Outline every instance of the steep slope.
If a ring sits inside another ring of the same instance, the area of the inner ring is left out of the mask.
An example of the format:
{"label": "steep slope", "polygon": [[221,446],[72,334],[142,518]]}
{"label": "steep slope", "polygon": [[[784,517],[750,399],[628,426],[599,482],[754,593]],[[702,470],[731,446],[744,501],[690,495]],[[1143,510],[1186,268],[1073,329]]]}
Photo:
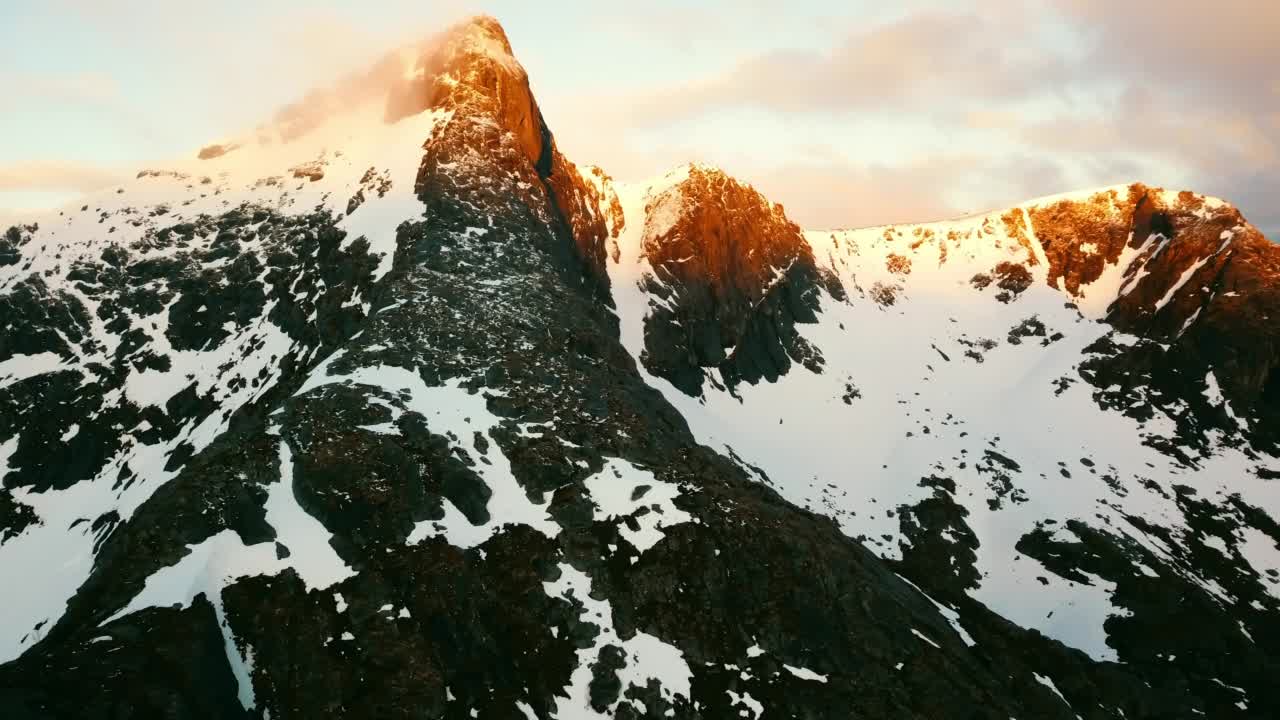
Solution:
{"label": "steep slope", "polygon": [[[380,65],[369,77],[387,80],[342,114],[324,93],[285,114],[268,136],[207,147],[193,163],[210,177],[156,172],[74,210],[5,235],[0,298],[16,311],[0,333],[4,506],[0,569],[17,582],[5,596],[0,701],[8,717],[650,717],[807,716],[984,717],[1173,716],[1186,711],[1123,668],[1101,665],[976,607],[964,617],[930,599],[825,518],[789,504],[727,457],[696,443],[684,419],[644,378],[622,342],[605,272],[611,236],[625,221],[602,172],[580,172],[558,153],[499,25],[479,17],[416,49],[408,66]],[[1073,708],[1057,689],[1092,700]]]}
{"label": "steep slope", "polygon": [[[794,365],[778,381],[739,384],[714,360],[701,362],[704,384],[673,383],[643,360],[657,353],[651,319],[685,311],[654,287],[663,277],[650,263],[672,222],[656,199],[670,194],[671,177],[648,185],[616,187],[629,228],[611,271],[623,327],[645,328],[626,344],[703,442],[727,453],[791,501],[830,517],[917,583],[964,611],[980,604],[1101,660],[1122,661],[1189,707],[1211,707],[1219,714],[1275,711],[1277,699],[1268,679],[1276,670],[1280,569],[1274,403],[1267,384],[1276,359],[1271,311],[1280,252],[1222,201],[1136,185],[1038,200],[1004,211],[933,224],[805,234],[820,269],[837,275],[844,291],[817,290],[809,296],[818,312],[795,328],[803,345],[823,363]],[[701,256],[708,278],[730,270],[716,260],[721,238],[709,236]]]}

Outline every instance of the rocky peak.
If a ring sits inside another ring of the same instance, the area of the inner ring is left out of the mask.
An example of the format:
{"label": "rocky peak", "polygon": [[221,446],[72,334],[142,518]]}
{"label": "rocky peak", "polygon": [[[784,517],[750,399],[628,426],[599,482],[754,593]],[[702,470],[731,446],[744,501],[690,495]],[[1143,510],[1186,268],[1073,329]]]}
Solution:
{"label": "rocky peak", "polygon": [[[1179,246],[1188,250],[1192,244],[1210,251],[1217,251],[1223,229],[1245,224],[1236,209],[1219,200],[1184,191],[1175,192],[1136,183],[1094,191],[1038,200],[1024,205],[1031,231],[1039,242],[1047,268],[1047,283],[1074,296],[1082,295],[1082,289],[1094,284],[1107,273],[1108,268],[1124,263],[1126,272],[1134,259],[1144,261],[1154,247],[1142,248],[1150,238],[1155,244],[1181,234]],[[1006,225],[1015,225],[1015,237],[1020,237],[1025,229],[1015,216],[1021,213],[1022,206],[1005,214]],[[1141,252],[1136,256],[1127,250]]]}
{"label": "rocky peak", "polygon": [[794,323],[814,322],[819,288],[825,285],[832,295],[844,297],[837,281],[820,271],[799,227],[788,219],[782,206],[769,201],[756,190],[715,168],[692,165],[668,176],[670,185],[653,192],[645,210],[641,249],[653,272],[644,281],[647,292],[672,301],[656,308],[645,320],[645,359],[651,371],[668,379],[689,394],[699,394],[706,368],[719,367],[723,381],[730,386],[740,381],[775,380],[787,371],[792,360],[817,369],[822,357],[795,332]]}
{"label": "rocky peak", "polygon": [[1270,316],[1280,313],[1280,248],[1266,238],[1229,203],[1187,191],[1170,191],[1137,183],[1028,207],[1027,214],[1048,266],[1048,283],[1072,295],[1098,296],[1106,303],[1104,318],[1118,329],[1172,346],[1180,366],[1217,367],[1227,397],[1239,407],[1265,411],[1265,398],[1280,394],[1280,334]]}
{"label": "rocky peak", "polygon": [[527,73],[513,55],[510,43],[501,25],[489,16],[478,16],[461,23],[421,47],[416,61],[403,86],[388,97],[388,118],[430,110],[453,118],[444,133],[430,145],[418,179],[419,194],[423,197],[431,178],[443,165],[456,168],[473,166],[469,172],[485,174],[495,162],[501,171],[529,185],[540,198],[533,204],[546,209],[544,220],[557,233],[563,231],[572,238],[579,268],[572,269],[607,302],[607,275],[604,269],[605,242],[611,232],[600,209],[599,192],[558,149],[531,90]]}
{"label": "rocky peak", "polygon": [[505,131],[513,133],[524,156],[545,175],[549,172],[554,145],[529,85],[528,76],[513,54],[510,43],[501,25],[490,16],[477,16],[461,23],[422,45],[418,50],[418,56],[403,86],[388,97],[387,119],[428,109],[450,110],[461,116],[492,121]]}
{"label": "rocky peak", "polygon": [[739,182],[717,168],[695,165],[688,167],[684,179],[656,196],[647,210],[644,239],[644,251],[652,266],[684,279],[700,278],[708,282],[717,294],[738,293],[756,303],[767,290],[770,280],[796,261],[812,263],[813,257],[799,227],[787,218],[782,206],[770,202],[751,186]]}
{"label": "rocky peak", "polygon": [[[1280,409],[1273,328],[1275,250],[1219,202],[1131,187],[1032,202],[1010,211],[924,226],[802,235],[781,207],[717,169],[693,165],[638,190],[561,157],[500,26],[479,17],[379,66],[289,117],[272,147],[209,146],[198,172],[144,171],[136,182],[0,236],[0,574],[16,578],[0,604],[0,702],[9,717],[761,717],[1280,717],[1280,573],[1274,460],[1239,453],[1241,433],[1218,433],[1196,459],[1190,434]],[[1085,297],[1138,340],[1079,316]]]}

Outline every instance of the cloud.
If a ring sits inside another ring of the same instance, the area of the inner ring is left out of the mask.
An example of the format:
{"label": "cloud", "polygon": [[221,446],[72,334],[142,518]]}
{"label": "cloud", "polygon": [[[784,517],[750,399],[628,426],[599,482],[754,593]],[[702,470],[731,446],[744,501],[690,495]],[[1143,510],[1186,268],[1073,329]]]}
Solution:
{"label": "cloud", "polygon": [[1140,3],[1118,3],[1107,0],[1055,0],[1056,8],[1093,44],[1090,63],[1099,70],[1124,73],[1134,79],[1142,78],[1199,101],[1226,102],[1255,109],[1262,107],[1280,108],[1280,93],[1275,92],[1276,66],[1280,59],[1276,41],[1280,34],[1280,4],[1253,0],[1217,0],[1209,5],[1197,0],[1171,0],[1155,5]]}
{"label": "cloud", "polygon": [[1040,88],[1064,82],[1069,77],[1061,60],[1019,42],[1006,42],[1004,37],[1017,39],[1016,17],[997,22],[970,14],[923,12],[877,26],[853,29],[833,48],[782,48],[741,59],[725,73],[631,97],[628,103],[635,124],[668,122],[734,106],[788,113],[823,113],[894,109],[916,112],[938,112],[957,104],[974,105],[1022,97]]}
{"label": "cloud", "polygon": [[[598,142],[570,145],[596,151],[590,157],[622,175],[678,153],[692,129],[713,124],[723,129],[718,148],[701,150],[702,158],[738,169],[803,222],[819,226],[924,219],[928,214],[1008,203],[1064,190],[1138,180],[1222,195],[1273,235],[1280,224],[1274,191],[1280,184],[1280,81],[1275,74],[1280,5],[1241,0],[1224,0],[1211,6],[1180,0],[1154,5],[1103,0],[1047,0],[1034,4],[1005,2],[912,8],[885,22],[851,23],[835,42],[783,46],[740,57],[715,73],[585,101],[566,114],[617,130]],[[806,145],[829,145],[825,158],[804,158]],[[742,118],[765,113],[776,122],[743,124]],[[566,125],[575,133],[589,124],[570,120]]]}
{"label": "cloud", "polygon": [[120,183],[128,176],[115,170],[60,161],[31,161],[0,166],[0,192],[87,192]]}
{"label": "cloud", "polygon": [[1206,193],[1228,198],[1240,208],[1248,220],[1257,227],[1272,241],[1280,243],[1280,174],[1270,172],[1220,178],[1209,180],[1206,185]]}
{"label": "cloud", "polygon": [[89,71],[72,73],[47,71],[39,72],[12,72],[0,72],[0,95],[20,103],[39,103],[45,105],[101,105],[119,99],[119,89],[113,78],[106,73]]}
{"label": "cloud", "polygon": [[783,204],[789,218],[806,228],[821,229],[924,221],[959,214],[959,209],[944,199],[942,175],[932,166],[890,167],[875,166],[858,167],[845,164],[787,163],[759,172],[748,173],[754,185],[769,198]]}

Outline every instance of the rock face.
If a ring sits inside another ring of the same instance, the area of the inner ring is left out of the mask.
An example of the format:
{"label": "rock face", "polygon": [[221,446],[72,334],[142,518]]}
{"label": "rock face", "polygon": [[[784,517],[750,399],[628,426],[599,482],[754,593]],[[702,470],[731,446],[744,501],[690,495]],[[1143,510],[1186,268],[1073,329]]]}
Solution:
{"label": "rock face", "polygon": [[[1025,212],[1048,265],[1047,282],[1074,297],[1098,298],[1107,323],[1124,333],[1168,346],[1152,357],[1139,349],[1114,362],[1104,363],[1107,377],[1150,376],[1168,399],[1193,402],[1201,392],[1184,378],[1202,378],[1215,367],[1222,393],[1236,413],[1253,418],[1248,434],[1255,445],[1275,452],[1278,428],[1276,421],[1280,333],[1267,319],[1280,309],[1280,250],[1227,203],[1184,191],[1176,193],[1136,184],[1079,198],[1044,204]],[[1005,216],[1021,242],[1028,242],[1021,214],[1015,211]]]}
{"label": "rock face", "polygon": [[[417,66],[420,87],[409,87],[407,97],[421,96],[426,102],[419,110],[447,111],[457,117],[478,119],[482,122],[460,123],[454,129],[461,136],[453,143],[467,148],[467,152],[497,147],[507,133],[513,136],[516,154],[503,158],[503,170],[521,174],[526,181],[541,187],[549,216],[546,221],[570,233],[578,250],[574,261],[581,264],[582,281],[597,286],[598,296],[607,299],[607,276],[604,271],[605,241],[608,233],[595,196],[573,165],[558,152],[552,135],[531,92],[527,75],[512,55],[509,42],[499,24],[491,18],[480,18],[444,35],[431,44],[431,50],[420,59]],[[418,177],[419,190],[429,181],[430,162]]]}
{"label": "rock face", "polygon": [[[1140,247],[1137,237],[1154,241],[1134,259],[1121,292],[1107,318],[1118,329],[1174,346],[1157,372],[1171,392],[1180,383],[1168,375],[1200,373],[1215,367],[1223,393],[1236,413],[1253,419],[1251,436],[1255,444],[1274,453],[1280,436],[1280,330],[1269,318],[1280,315],[1280,251],[1230,205],[1208,202],[1187,192],[1171,197],[1154,197],[1148,190],[1135,204],[1134,239],[1129,248]],[[1137,197],[1143,188],[1134,185],[1130,194]]]}
{"label": "rock face", "polygon": [[653,272],[646,278],[646,291],[663,302],[645,318],[645,367],[691,395],[700,393],[705,368],[715,368],[729,388],[740,382],[774,381],[787,372],[793,361],[820,372],[822,356],[796,330],[796,323],[814,323],[819,306],[819,288],[826,288],[834,297],[843,297],[839,282],[819,269],[799,227],[787,219],[782,208],[720,171],[694,166],[689,169],[687,178],[654,199],[647,210],[642,249]]}
{"label": "rock face", "polygon": [[[350,128],[304,104],[285,116],[290,141],[199,159],[191,171],[157,171],[68,212],[0,235],[0,501],[0,572],[17,581],[0,601],[0,706],[13,718],[676,717],[1133,718],[1275,716],[1280,606],[1264,552],[1280,540],[1266,493],[1222,468],[1272,468],[1266,446],[1267,380],[1253,405],[1150,403],[1147,413],[1175,413],[1184,424],[1137,426],[1123,392],[1161,395],[1134,370],[1174,338],[1125,302],[1201,262],[1216,217],[1133,220],[1057,234],[1047,225],[1093,212],[1036,205],[954,226],[804,234],[759,193],[717,171],[697,167],[658,191],[637,192],[561,157],[499,25],[478,17],[423,45],[406,67],[387,59],[370,73],[384,90],[351,110],[373,118],[340,153],[331,144]],[[1246,304],[1266,319],[1268,246],[1247,242],[1221,266]],[[1073,302],[1114,280],[1107,325],[1083,317]],[[1253,387],[1219,359],[1209,358],[1226,394]],[[1045,433],[1055,402],[1089,413]],[[1115,262],[1080,261],[1090,232]],[[1014,403],[995,395],[1011,375],[1026,371]],[[1174,231],[1166,248],[1123,223]],[[1243,354],[1250,324],[1221,326]],[[1166,283],[1167,312],[1184,312],[1183,291]],[[1210,306],[1179,338],[1215,316]]]}

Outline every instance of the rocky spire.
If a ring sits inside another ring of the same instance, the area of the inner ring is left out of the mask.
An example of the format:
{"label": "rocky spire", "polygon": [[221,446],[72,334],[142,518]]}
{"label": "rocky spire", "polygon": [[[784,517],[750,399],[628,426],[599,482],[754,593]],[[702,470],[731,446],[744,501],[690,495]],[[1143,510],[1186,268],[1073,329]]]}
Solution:
{"label": "rocky spire", "polygon": [[[428,110],[452,113],[455,150],[492,150],[512,144],[515,152],[494,152],[491,158],[544,192],[550,224],[569,231],[583,266],[584,277],[607,302],[607,275],[604,269],[605,241],[610,233],[602,213],[598,187],[584,179],[575,166],[560,154],[531,89],[527,73],[513,55],[511,45],[501,25],[492,17],[482,15],[466,20],[421,46],[411,74],[388,95],[387,120]],[[418,184],[423,184],[431,164],[430,151]]]}
{"label": "rocky spire", "polygon": [[652,199],[647,209],[641,250],[655,272],[644,280],[647,291],[671,301],[656,307],[645,320],[645,361],[651,372],[668,379],[688,394],[700,394],[706,368],[719,368],[727,383],[773,381],[787,372],[793,361],[819,371],[823,361],[820,353],[795,331],[795,323],[814,323],[819,301],[818,287],[823,286],[835,297],[844,297],[838,280],[819,269],[799,227],[787,218],[783,207],[718,169],[694,165],[687,169],[687,176]]}

